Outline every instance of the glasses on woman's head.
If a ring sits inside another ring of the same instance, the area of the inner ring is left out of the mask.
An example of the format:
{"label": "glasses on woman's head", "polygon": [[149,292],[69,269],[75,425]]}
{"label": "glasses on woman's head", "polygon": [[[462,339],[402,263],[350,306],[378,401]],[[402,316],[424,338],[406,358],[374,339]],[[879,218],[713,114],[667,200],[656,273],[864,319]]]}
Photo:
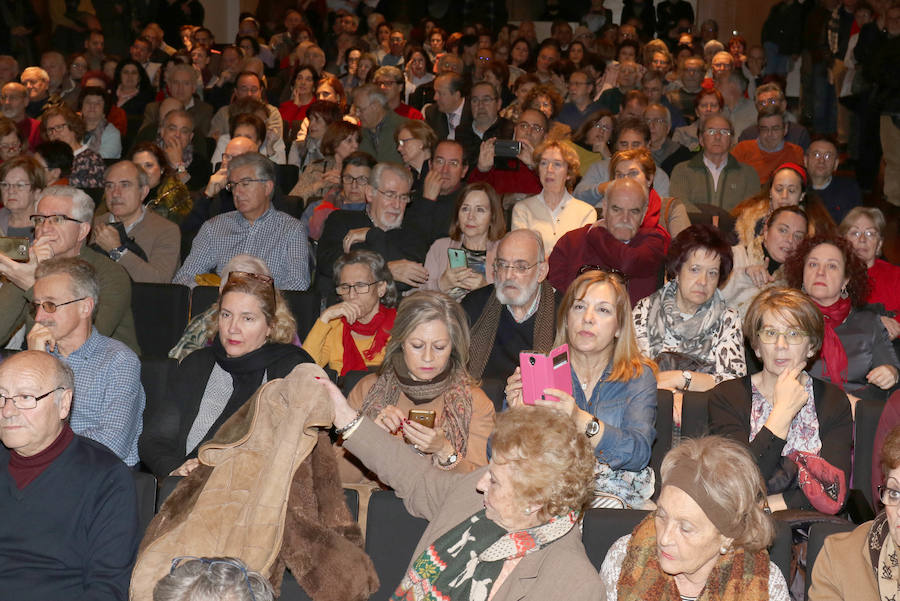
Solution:
{"label": "glasses on woman's head", "polygon": [[808,333],[800,328],[792,328],[782,331],[769,327],[759,329],[758,334],[759,341],[765,344],[772,344],[776,343],[779,337],[783,336],[789,345],[797,345],[802,343],[808,338]]}
{"label": "glasses on woman's head", "polygon": [[600,272],[612,278],[614,278],[622,284],[627,286],[629,279],[628,274],[617,269],[594,264],[584,264],[578,269],[577,276],[578,276],[591,272]]}
{"label": "glasses on woman's head", "polygon": [[226,287],[233,284],[238,285],[251,283],[258,283],[267,287],[271,294],[271,302],[275,305],[275,292],[274,279],[269,275],[257,273],[241,271],[230,271],[226,283]]}
{"label": "glasses on woman's head", "polygon": [[225,558],[219,559],[213,559],[187,556],[173,558],[170,570],[170,574],[174,573],[177,567],[185,562],[197,561],[208,566],[206,570],[210,570],[215,566],[219,565],[228,566],[240,571],[249,593],[251,601],[255,601],[255,596],[249,581],[248,573],[246,567],[234,560]]}

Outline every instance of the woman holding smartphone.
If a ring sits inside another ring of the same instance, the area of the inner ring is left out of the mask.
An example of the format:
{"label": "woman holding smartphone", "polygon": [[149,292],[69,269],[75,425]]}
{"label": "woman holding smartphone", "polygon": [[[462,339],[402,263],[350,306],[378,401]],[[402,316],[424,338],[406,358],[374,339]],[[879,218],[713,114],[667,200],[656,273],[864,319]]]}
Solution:
{"label": "woman holding smartphone", "polygon": [[709,392],[709,433],[728,437],[748,446],[767,482],[768,506],[774,511],[788,509],[814,509],[835,514],[843,499],[838,500],[837,507],[829,507],[821,486],[815,487],[815,478],[809,478],[810,485],[799,486],[804,474],[797,478],[799,466],[819,464],[821,472],[843,480],[844,491],[850,471],[852,418],[848,397],[839,387],[810,376],[806,369],[819,352],[826,335],[822,313],[808,296],[794,289],[776,287],[764,290],[751,303],[743,322],[744,334],[763,365],[762,370],[755,374],[723,382]]}
{"label": "woman holding smartphone", "polygon": [[[411,445],[421,454],[428,456],[437,468],[465,473],[487,464],[487,440],[494,424],[494,407],[491,401],[469,376],[466,368],[469,344],[469,330],[466,316],[460,304],[441,292],[421,291],[408,296],[400,303],[382,363],[377,373],[366,376],[353,388],[347,399],[350,405],[401,442]],[[360,482],[369,479],[358,461],[347,453],[340,463],[342,481],[346,483]],[[419,416],[434,414],[434,428],[410,419],[410,410],[416,410]]]}
{"label": "woman holding smartphone", "polygon": [[499,195],[490,184],[479,182],[467,185],[458,196],[450,227],[449,237],[437,239],[428,251],[424,264],[429,276],[424,288],[444,292],[459,301],[469,292],[493,282],[493,270],[485,268],[493,263],[499,241],[506,233],[506,223]]}
{"label": "woman holding smartphone", "polygon": [[506,398],[509,407],[530,404],[554,407],[571,416],[580,431],[588,438],[601,465],[601,474],[597,483],[597,491],[613,495],[626,506],[642,507],[654,491],[653,469],[648,467],[654,438],[657,397],[653,363],[638,351],[628,292],[621,276],[590,266],[569,285],[558,311],[555,347],[567,343],[573,395],[557,389],[544,389],[545,398],[526,399],[523,395],[521,371],[519,367],[507,381]]}

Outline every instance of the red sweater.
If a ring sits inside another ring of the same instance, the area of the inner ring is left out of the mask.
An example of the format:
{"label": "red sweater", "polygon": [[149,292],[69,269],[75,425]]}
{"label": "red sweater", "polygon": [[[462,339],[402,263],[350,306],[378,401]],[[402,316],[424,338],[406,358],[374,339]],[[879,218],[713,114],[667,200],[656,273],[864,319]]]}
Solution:
{"label": "red sweater", "polygon": [[53,443],[41,452],[29,457],[22,456],[10,449],[8,469],[19,490],[23,489],[43,472],[68,446],[74,438],[74,434],[69,425],[65,423],[62,430]]}
{"label": "red sweater", "polygon": [[542,190],[542,186],[537,174],[518,159],[509,159],[508,163],[513,169],[504,170],[493,167],[488,172],[482,172],[475,168],[469,170],[468,182],[485,182],[491,184],[498,194],[523,193],[530,195],[539,194]]}
{"label": "red sweater", "polygon": [[900,267],[880,259],[876,259],[875,263],[868,271],[871,290],[867,303],[882,303],[888,311],[900,312]]}

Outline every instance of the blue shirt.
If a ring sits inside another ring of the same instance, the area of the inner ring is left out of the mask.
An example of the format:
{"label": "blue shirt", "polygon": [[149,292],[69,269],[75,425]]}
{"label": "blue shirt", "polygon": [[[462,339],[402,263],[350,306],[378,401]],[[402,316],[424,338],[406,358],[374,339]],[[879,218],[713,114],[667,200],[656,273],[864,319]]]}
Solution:
{"label": "blue shirt", "polygon": [[274,279],[276,288],[286,290],[306,290],[310,283],[309,247],[306,229],[299,220],[270,206],[268,210],[251,224],[239,211],[232,211],[211,218],[202,225],[194,241],[189,255],[173,279],[173,283],[196,287],[195,276],[212,271],[220,273],[231,258],[238,254],[249,254],[264,260]]}
{"label": "blue shirt", "polygon": [[576,403],[579,408],[593,415],[604,424],[603,436],[595,449],[595,456],[612,468],[639,471],[648,465],[651,455],[651,447],[655,437],[655,424],[657,404],[657,383],[651,368],[645,365],[640,376],[624,382],[608,380],[612,367],[610,362],[588,400],[574,371],[572,369],[573,395]]}
{"label": "blue shirt", "polygon": [[568,126],[574,131],[580,127],[592,113],[605,108],[598,100],[587,105],[584,111],[580,111],[573,102],[564,103],[555,120]]}
{"label": "blue shirt", "polygon": [[140,381],[141,367],[137,355],[121,342],[102,335],[93,326],[91,336],[77,349],[66,358],[55,352],[53,354],[62,360],[73,370],[75,377],[75,389],[70,418],[70,426],[75,433],[103,444],[122,459],[127,465],[132,466],[138,462],[138,439],[142,429],[142,417],[145,406],[145,394]]}

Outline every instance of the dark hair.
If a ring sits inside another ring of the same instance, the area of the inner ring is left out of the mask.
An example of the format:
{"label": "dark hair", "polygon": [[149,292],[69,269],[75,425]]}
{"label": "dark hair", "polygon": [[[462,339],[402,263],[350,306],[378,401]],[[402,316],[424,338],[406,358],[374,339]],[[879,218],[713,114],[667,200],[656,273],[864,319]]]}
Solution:
{"label": "dark hair", "polygon": [[251,76],[256,78],[259,86],[264,97],[266,89],[266,82],[263,76],[258,73],[254,71],[248,70],[244,70],[235,75],[235,88],[239,80],[243,77]]}
{"label": "dark hair", "polygon": [[103,101],[103,110],[104,116],[108,114],[112,103],[111,95],[103,87],[96,86],[83,87],[79,95],[77,105],[80,110],[83,110],[83,102],[87,96],[100,96]]}
{"label": "dark hair", "polygon": [[[569,55],[570,55],[573,46],[577,45],[581,46],[583,53],[582,63],[584,63],[586,59],[590,52],[583,42],[577,40],[573,40],[569,45],[566,51],[566,58],[570,61],[572,60]],[[583,65],[581,63],[577,66],[581,67]]]}
{"label": "dark hair", "polygon": [[318,73],[314,67],[308,64],[299,64],[295,69],[291,77],[291,88],[296,84],[296,80],[300,73],[304,71],[308,71],[312,74],[313,86],[313,95],[315,95],[315,89],[317,82],[321,79]]}
{"label": "dark hair", "polygon": [[428,55],[420,45],[408,45],[404,53],[404,65],[408,64],[414,53],[419,53],[424,57],[426,73],[431,73],[433,69],[433,65]]}
{"label": "dark hair", "polygon": [[125,66],[131,65],[136,67],[138,72],[139,80],[138,91],[139,89],[139,96],[151,95],[153,89],[150,81],[143,67],[136,61],[130,58],[126,58],[119,62],[114,73],[113,88],[115,91],[121,83],[121,73]]}
{"label": "dark hair", "polygon": [[48,169],[60,169],[60,173],[61,177],[67,177],[71,171],[74,158],[74,153],[71,147],[67,143],[60,141],[47,141],[38,145],[35,149],[35,154],[39,154],[44,160]]}
{"label": "dark hair", "polygon": [[322,154],[327,157],[334,154],[339,144],[349,137],[354,136],[358,139],[360,134],[360,128],[356,125],[342,119],[338,119],[328,125],[322,137],[320,144],[320,149]]}
{"label": "dark hair", "polygon": [[648,126],[642,118],[636,117],[625,117],[627,118],[617,120],[615,126],[612,138],[614,144],[618,142],[619,137],[626,131],[638,131],[643,137],[647,144],[651,138],[651,134]]}
{"label": "dark hair", "polygon": [[158,145],[153,142],[139,142],[132,150],[129,159],[133,162],[136,154],[142,152],[153,154],[156,158],[161,170],[161,180],[173,175],[174,171],[165,153]]}
{"label": "dark hair", "polygon": [[80,142],[84,136],[86,131],[86,127],[83,118],[72,110],[65,104],[50,105],[45,109],[40,118],[40,128],[43,139],[48,140],[46,123],[50,117],[57,116],[61,116],[75,137],[76,141]]}
{"label": "dark hair", "polygon": [[718,286],[722,285],[729,278],[733,265],[733,255],[731,247],[716,227],[706,224],[695,224],[681,231],[672,241],[669,247],[666,264],[667,276],[670,280],[676,278],[684,264],[695,250],[703,249],[717,254],[720,259]]}
{"label": "dark hair", "polygon": [[539,96],[545,96],[550,99],[553,106],[553,110],[550,119],[554,119],[559,113],[563,104],[563,100],[562,96],[554,85],[550,84],[538,84],[530,90],[523,103],[523,109],[530,108],[531,103]]}
{"label": "dark hair", "polygon": [[470,193],[478,191],[484,192],[488,198],[491,214],[491,218],[488,230],[488,240],[493,241],[499,240],[506,235],[506,222],[501,200],[493,186],[485,182],[475,182],[465,186],[458,195],[451,218],[449,237],[453,240],[461,240],[462,232],[459,226],[459,211],[466,198]]}
{"label": "dark hair", "polygon": [[229,134],[234,139],[236,130],[239,125],[250,125],[255,129],[257,137],[257,143],[262,144],[266,139],[266,123],[260,117],[253,113],[240,113],[231,117],[229,121]]}
{"label": "dark hair", "polygon": [[371,169],[378,163],[369,153],[362,151],[357,151],[350,154],[349,156],[345,158],[342,164],[342,175],[349,166],[364,167]]}
{"label": "dark hair", "polygon": [[597,122],[606,117],[610,117],[615,127],[615,116],[611,111],[604,109],[600,109],[590,114],[572,136],[572,140],[577,143],[582,145],[586,143],[587,135],[596,124]]}
{"label": "dark hair", "polygon": [[803,291],[805,265],[808,256],[813,249],[823,244],[829,244],[836,247],[842,255],[844,260],[844,274],[848,279],[846,289],[853,307],[859,308],[867,303],[870,288],[867,268],[846,239],[836,234],[818,234],[802,241],[784,264],[784,272],[789,286]]}
{"label": "dark hair", "polygon": [[343,112],[338,104],[333,102],[321,100],[314,100],[309,106],[306,113],[308,118],[312,120],[313,116],[318,116],[328,125],[343,118]]}
{"label": "dark hair", "polygon": [[640,56],[640,45],[637,41],[629,39],[625,39],[617,46],[615,54],[616,60],[619,60],[619,55],[622,48],[627,47],[632,47],[635,52],[635,57],[634,61],[637,62]]}
{"label": "dark hair", "polygon": [[253,48],[254,56],[258,56],[260,52],[260,45],[259,41],[255,37],[247,35],[238,35],[235,41],[235,45],[240,47],[241,42],[245,40],[249,40]]}
{"label": "dark hair", "polygon": [[806,212],[798,205],[787,205],[774,210],[768,217],[766,220],[766,227],[770,227],[775,221],[777,217],[783,213],[788,212],[796,214],[803,217],[806,222],[808,228],[809,218]]}
{"label": "dark hair", "polygon": [[528,55],[523,63],[518,67],[530,74],[535,60],[535,53],[528,40],[523,37],[518,37],[509,44],[510,52],[510,60],[512,59],[511,54],[513,49],[520,43],[524,43],[528,49]]}
{"label": "dark hair", "polygon": [[451,93],[459,93],[463,96],[467,95],[465,78],[460,74],[448,71],[439,74],[436,78],[441,78],[448,81],[449,85],[449,89]]}

